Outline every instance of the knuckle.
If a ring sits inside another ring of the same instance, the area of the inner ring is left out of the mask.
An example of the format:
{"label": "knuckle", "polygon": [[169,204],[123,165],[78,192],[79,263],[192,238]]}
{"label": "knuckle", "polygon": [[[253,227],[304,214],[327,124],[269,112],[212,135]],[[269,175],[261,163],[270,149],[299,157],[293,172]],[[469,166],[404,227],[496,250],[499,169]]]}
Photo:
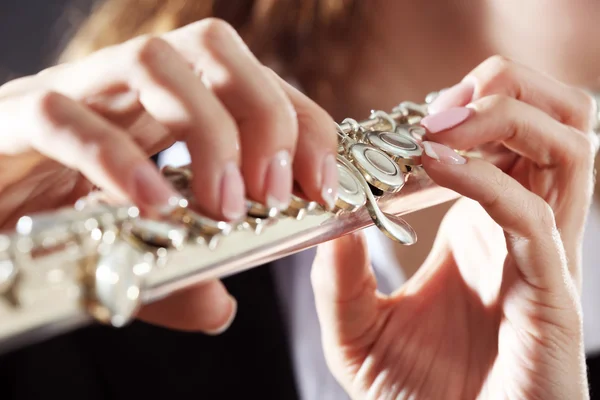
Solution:
{"label": "knuckle", "polygon": [[506,95],[498,94],[494,94],[484,97],[483,97],[475,102],[475,106],[484,111],[491,111],[499,113],[503,113],[507,111],[511,107],[512,103],[512,99]]}
{"label": "knuckle", "polygon": [[42,90],[32,95],[34,107],[35,107],[35,115],[41,118],[42,122],[50,125],[55,128],[62,126],[68,123],[67,118],[67,109],[68,105],[64,96],[56,91],[48,90]]}
{"label": "knuckle", "polygon": [[520,127],[517,126],[518,120],[510,117],[515,115],[515,100],[507,95],[501,94],[493,94],[481,98],[472,103],[478,113],[496,120],[495,116],[502,115],[506,117],[502,125],[496,123],[496,129],[504,129],[505,137],[512,137]]}
{"label": "knuckle", "polygon": [[238,36],[237,32],[234,27],[224,20],[217,18],[206,18],[195,23],[191,28],[195,33],[197,37],[203,44],[211,46],[222,43]]}
{"label": "knuckle", "polygon": [[170,50],[170,46],[162,39],[158,37],[150,35],[146,35],[139,38],[136,43],[137,47],[134,53],[134,63],[142,65],[152,65],[163,56],[166,52]]}
{"label": "knuckle", "polygon": [[485,60],[482,64],[482,69],[489,71],[489,76],[497,79],[503,77],[507,76],[511,74],[514,68],[514,63],[509,59],[504,56],[498,55],[494,55]]}
{"label": "knuckle", "polygon": [[521,98],[523,93],[527,88],[522,86],[526,84],[516,79],[517,71],[516,64],[511,60],[503,56],[496,55],[487,59],[479,65],[472,74],[477,82],[477,97],[483,97],[500,92],[504,93],[513,98]]}
{"label": "knuckle", "polygon": [[556,228],[555,215],[551,206],[542,198],[532,193],[530,204],[528,208],[531,211],[527,213],[530,217],[531,223],[536,231],[552,232]]}
{"label": "knuckle", "polygon": [[489,57],[484,61],[483,60],[482,66],[484,66],[491,70],[496,71],[507,71],[511,69],[513,62],[508,58],[502,55],[497,54]]}
{"label": "knuckle", "polygon": [[518,104],[516,100],[509,96],[502,94],[494,94],[489,96],[481,98],[474,103],[475,106],[480,113],[497,116],[501,115],[505,116],[502,124],[495,123],[495,129],[498,130],[499,136],[502,140],[512,140],[517,134],[521,139],[521,141],[525,142],[529,141],[535,130],[535,128],[528,119],[522,118],[518,118]]}

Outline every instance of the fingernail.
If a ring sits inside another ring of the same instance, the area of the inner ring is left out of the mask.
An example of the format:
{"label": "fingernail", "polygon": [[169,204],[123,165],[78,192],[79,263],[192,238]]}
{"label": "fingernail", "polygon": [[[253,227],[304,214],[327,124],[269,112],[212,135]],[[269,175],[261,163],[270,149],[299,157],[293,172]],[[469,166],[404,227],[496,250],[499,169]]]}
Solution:
{"label": "fingernail", "polygon": [[135,168],[133,174],[133,186],[137,197],[144,205],[154,208],[162,213],[165,208],[172,208],[176,203],[175,199],[182,198],[169,183],[162,176],[156,167],[150,163],[143,163]]}
{"label": "fingernail", "polygon": [[268,169],[266,181],[266,199],[268,207],[274,207],[283,210],[287,209],[291,200],[291,193],[293,180],[290,156],[287,151],[281,151],[275,155]]}
{"label": "fingernail", "polygon": [[473,82],[469,80],[465,80],[441,92],[438,96],[428,107],[428,112],[431,114],[436,114],[451,108],[464,106],[471,102],[475,87]]}
{"label": "fingernail", "polygon": [[235,162],[230,162],[225,166],[223,176],[221,182],[221,210],[223,215],[229,220],[237,220],[241,218],[246,214],[245,197],[245,184],[239,169]]}
{"label": "fingernail", "polygon": [[223,325],[218,328],[214,330],[211,330],[205,331],[206,334],[215,336],[224,333],[232,324],[235,319],[237,312],[237,301],[231,295],[230,298],[232,310],[230,317]]}
{"label": "fingernail", "polygon": [[338,184],[338,171],[336,159],[331,153],[324,158],[322,170],[322,186],[321,195],[323,200],[326,204],[329,210],[331,210],[335,207],[336,193],[337,193],[336,188]]}
{"label": "fingernail", "polygon": [[465,121],[472,113],[472,109],[464,107],[455,107],[441,112],[437,114],[429,115],[421,120],[421,125],[426,128],[429,133],[438,133],[455,127]]}
{"label": "fingernail", "polygon": [[425,141],[421,144],[423,144],[423,148],[427,156],[445,164],[457,165],[458,164],[466,164],[466,159],[460,155],[450,148],[438,143]]}

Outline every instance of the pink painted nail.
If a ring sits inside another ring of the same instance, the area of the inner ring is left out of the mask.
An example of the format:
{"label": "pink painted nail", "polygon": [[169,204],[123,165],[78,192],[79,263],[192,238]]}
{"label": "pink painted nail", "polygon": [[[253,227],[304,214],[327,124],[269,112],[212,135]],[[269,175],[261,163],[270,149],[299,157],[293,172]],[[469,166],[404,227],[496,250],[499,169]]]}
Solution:
{"label": "pink painted nail", "polygon": [[469,80],[465,80],[440,93],[436,99],[428,106],[428,112],[431,114],[436,114],[451,108],[466,106],[472,99],[475,87],[473,82]]}
{"label": "pink painted nail", "polygon": [[323,162],[322,173],[322,184],[321,197],[331,211],[334,208],[336,199],[337,192],[336,190],[338,183],[338,171],[337,164],[335,156],[330,154],[326,156]]}
{"label": "pink painted nail", "polygon": [[454,165],[459,164],[466,164],[466,159],[460,155],[450,148],[441,144],[433,142],[425,141],[422,143],[426,155],[442,163]]}
{"label": "pink painted nail", "polygon": [[286,151],[281,151],[276,154],[268,168],[266,179],[266,199],[268,207],[274,207],[283,210],[287,209],[290,203],[293,180],[290,154]]}
{"label": "pink painted nail", "polygon": [[146,206],[151,207],[157,211],[162,212],[161,210],[170,207],[172,198],[181,197],[175,190],[162,176],[156,167],[153,164],[149,163],[143,163],[136,167],[133,172],[133,188],[138,198],[137,200],[142,202]]}
{"label": "pink painted nail", "polygon": [[472,113],[472,109],[464,107],[456,107],[441,112],[437,114],[429,115],[421,120],[421,125],[426,128],[429,133],[438,133],[455,127],[465,121]]}
{"label": "pink painted nail", "polygon": [[230,162],[225,167],[221,183],[221,210],[223,215],[230,220],[236,220],[241,218],[246,214],[245,197],[245,187],[244,182],[238,167],[235,162]]}

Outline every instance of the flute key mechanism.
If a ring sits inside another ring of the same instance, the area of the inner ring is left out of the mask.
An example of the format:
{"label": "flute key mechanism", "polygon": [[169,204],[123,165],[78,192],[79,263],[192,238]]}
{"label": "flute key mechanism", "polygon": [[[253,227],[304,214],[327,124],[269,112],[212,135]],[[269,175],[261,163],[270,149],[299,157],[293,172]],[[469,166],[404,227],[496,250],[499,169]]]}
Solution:
{"label": "flute key mechanism", "polygon": [[131,321],[141,305],[141,294],[144,284],[144,277],[150,273],[155,264],[155,256],[150,252],[145,250],[141,244],[136,242],[133,237],[128,238],[119,235],[118,229],[110,230],[102,233],[97,239],[98,244],[96,254],[83,260],[84,276],[88,283],[86,303],[90,314],[99,321],[117,327],[123,326]]}
{"label": "flute key mechanism", "polygon": [[9,237],[4,235],[0,235],[0,295],[8,293],[16,279],[17,273],[17,267],[14,262],[10,254],[10,248],[11,242]]}
{"label": "flute key mechanism", "polygon": [[339,183],[333,210],[294,194],[288,209],[278,210],[248,199],[246,216],[238,221],[216,221],[201,214],[190,186],[193,176],[190,166],[164,167],[161,171],[180,194],[164,217],[159,219],[143,218],[135,206],[109,205],[101,193],[95,192],[77,202],[74,207],[23,217],[13,231],[0,236],[0,353],[9,350],[17,343],[26,344],[94,321],[120,327],[132,320],[141,306],[203,281],[224,277],[294,253],[374,224],[394,241],[409,245],[417,241],[416,232],[399,216],[457,198],[458,194],[433,184],[421,167],[421,140],[426,131],[418,124],[427,112],[427,105],[403,102],[390,113],[375,111],[363,122],[347,119],[337,126],[338,144],[337,166]]}
{"label": "flute key mechanism", "polygon": [[347,212],[352,213],[366,204],[366,193],[357,177],[353,173],[339,158],[337,163],[338,171],[338,179],[339,183],[338,194],[336,201],[336,212]]}

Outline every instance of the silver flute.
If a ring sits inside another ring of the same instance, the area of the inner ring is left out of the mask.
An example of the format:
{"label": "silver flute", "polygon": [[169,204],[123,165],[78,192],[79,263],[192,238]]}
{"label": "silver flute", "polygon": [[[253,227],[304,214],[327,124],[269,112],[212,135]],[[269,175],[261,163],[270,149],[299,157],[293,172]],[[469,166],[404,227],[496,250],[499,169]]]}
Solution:
{"label": "silver flute", "polygon": [[97,197],[89,196],[78,201],[73,207],[21,217],[14,230],[0,234],[0,354],[96,322],[121,327],[133,320],[140,307],[202,281],[228,276],[292,254],[374,224],[391,239],[406,245],[416,243],[416,232],[399,216],[458,198],[458,194],[433,183],[421,167],[423,129],[418,122],[427,114],[427,105],[435,95],[430,95],[423,105],[405,101],[389,112],[373,111],[368,119],[360,122],[349,118],[337,125],[339,185],[334,209],[307,200],[300,194],[294,195],[288,209],[281,211],[249,200],[246,218],[233,222],[215,221],[197,213],[190,185],[192,173],[189,167],[164,167],[162,172],[183,196],[172,201],[172,206],[163,218],[143,218],[135,206],[112,205]]}

